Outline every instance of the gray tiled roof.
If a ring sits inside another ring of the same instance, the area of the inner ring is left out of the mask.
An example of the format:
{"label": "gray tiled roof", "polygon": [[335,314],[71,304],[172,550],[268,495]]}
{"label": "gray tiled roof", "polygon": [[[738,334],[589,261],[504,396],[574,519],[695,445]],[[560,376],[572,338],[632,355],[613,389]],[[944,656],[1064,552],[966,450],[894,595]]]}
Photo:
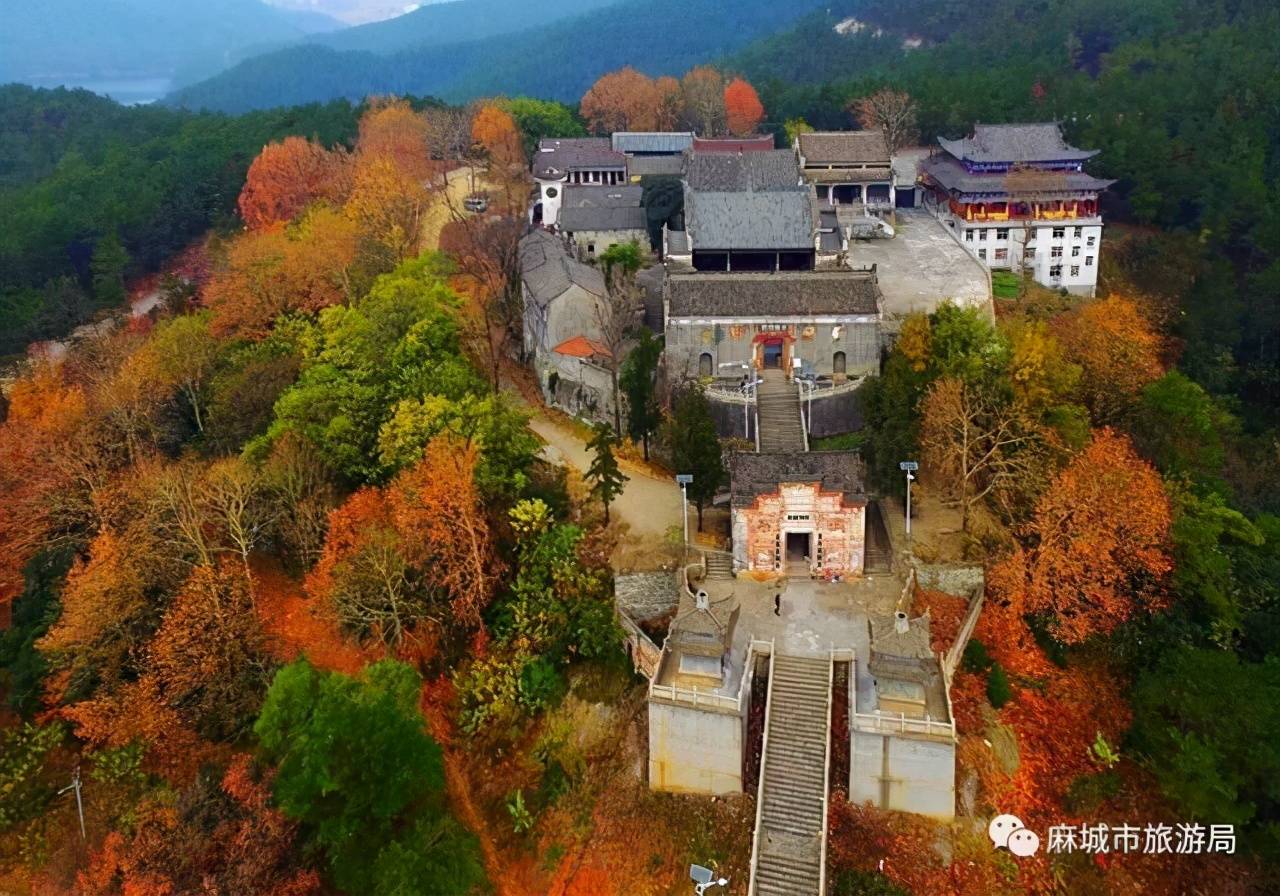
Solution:
{"label": "gray tiled roof", "polygon": [[874,315],[878,313],[880,292],[874,275],[866,271],[845,270],[765,273],[701,273],[668,275],[665,286],[670,316],[677,317],[734,318],[768,316],[773,317],[801,317],[819,315]]}
{"label": "gray tiled roof", "polygon": [[643,231],[647,229],[647,217],[645,209],[638,207],[586,207],[562,208],[558,218],[558,226],[560,230],[570,233],[589,231]]}
{"label": "gray tiled roof", "polygon": [[849,501],[864,501],[863,464],[858,452],[838,451],[833,452],[781,453],[756,453],[740,452],[733,455],[730,462],[731,498],[733,508],[751,507],[759,495],[776,493],[781,483],[818,483],[823,491],[840,493]]}
{"label": "gray tiled roof", "polygon": [[562,178],[567,171],[577,168],[626,168],[626,155],[613,151],[609,138],[545,138],[539,142],[539,149],[533,161],[533,177],[544,179]]}
{"label": "gray tiled roof", "polygon": [[627,185],[606,186],[596,185],[569,185],[564,188],[562,206],[558,219],[558,229],[569,232],[598,231],[645,230],[647,226],[646,212],[640,205],[643,193],[642,187]]}
{"label": "gray tiled roof", "polygon": [[[930,176],[939,184],[949,190],[971,194],[986,193],[990,194],[1007,192],[1006,173],[998,172],[984,174],[968,172],[960,161],[949,155],[939,154],[922,161],[920,171]],[[1044,172],[1042,189],[1028,189],[1029,180],[1023,180],[1016,191],[1025,196],[1037,192],[1047,195],[1054,193],[1066,193],[1099,192],[1111,186],[1116,181],[1096,178],[1085,172]]]}
{"label": "gray tiled roof", "polygon": [[829,165],[874,164],[884,168],[889,168],[890,154],[883,131],[879,129],[872,130],[808,133],[799,135],[799,150],[807,165]]}
{"label": "gray tiled roof", "polygon": [[808,190],[778,190],[762,192],[703,192],[685,188],[685,223],[694,250],[747,250],[751,249],[792,250],[812,249],[814,245],[815,214]]}
{"label": "gray tiled roof", "polygon": [[678,155],[692,145],[694,137],[693,132],[616,132],[611,136],[612,148],[616,151],[626,153],[654,153]]}
{"label": "gray tiled roof", "polygon": [[667,175],[676,176],[683,174],[684,160],[681,155],[655,155],[653,156],[632,156],[627,159],[627,171],[629,178]]}
{"label": "gray tiled roof", "polygon": [[973,162],[1020,162],[1082,161],[1096,156],[1097,150],[1081,150],[1066,143],[1056,122],[1039,123],[991,125],[976,124],[971,137],[953,141],[939,138],[940,145],[955,157]]}
{"label": "gray tiled roof", "polygon": [[764,191],[796,188],[800,183],[799,167],[794,152],[787,150],[771,150],[739,154],[696,152],[687,153],[685,164],[685,179],[690,189],[705,192]]}
{"label": "gray tiled roof", "polygon": [[575,284],[594,295],[603,297],[606,293],[605,281],[599,270],[570,258],[563,240],[542,229],[535,229],[520,240],[519,253],[522,279],[530,295],[538,306],[544,308]]}

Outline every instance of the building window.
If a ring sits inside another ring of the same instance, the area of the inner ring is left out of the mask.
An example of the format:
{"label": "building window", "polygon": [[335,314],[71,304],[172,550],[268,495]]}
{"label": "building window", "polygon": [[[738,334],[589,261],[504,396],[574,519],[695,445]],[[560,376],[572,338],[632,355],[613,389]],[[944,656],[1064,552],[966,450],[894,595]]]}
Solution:
{"label": "building window", "polygon": [[979,231],[979,241],[985,241],[988,239],[988,235],[989,231],[987,229],[983,229]]}
{"label": "building window", "polygon": [[1070,275],[1073,277],[1078,277],[1080,272],[1080,267],[1077,265],[1071,265],[1070,268]]}
{"label": "building window", "polygon": [[1058,227],[1052,229],[1052,238],[1060,240],[1065,238],[1065,228]]}
{"label": "building window", "polygon": [[838,374],[844,374],[846,371],[846,355],[844,351],[836,351],[833,356],[833,373]]}
{"label": "building window", "polygon": [[595,254],[595,246],[594,242],[589,242],[587,245],[587,250],[588,254]]}
{"label": "building window", "polygon": [[1050,251],[1050,257],[1056,259],[1060,259],[1063,255],[1063,248],[1060,246],[1053,246]]}
{"label": "building window", "polygon": [[1085,260],[1085,265],[1091,267],[1094,263],[1094,256],[1087,256]]}
{"label": "building window", "polygon": [[699,357],[699,375],[702,377],[709,377],[712,375],[713,363],[713,359],[711,354],[707,352],[702,352]]}
{"label": "building window", "polygon": [[994,260],[997,262],[1008,262],[1008,248],[996,248],[994,255]]}
{"label": "building window", "polygon": [[977,254],[979,259],[985,261],[987,257],[987,253],[985,248],[981,248],[977,250]]}
{"label": "building window", "polygon": [[1062,264],[1050,266],[1049,275],[1051,280],[1060,280],[1062,276]]}
{"label": "building window", "polygon": [[1024,261],[1034,261],[1036,255],[1036,251],[1034,247],[1029,247],[1024,250]]}
{"label": "building window", "polygon": [[1080,228],[1074,226],[1071,230],[1071,235],[1072,239],[1078,239],[1080,235]]}
{"label": "building window", "polygon": [[973,237],[974,231],[970,230],[965,230],[965,240],[971,242],[973,241]]}
{"label": "building window", "polygon": [[1092,235],[1087,237],[1086,243],[1088,247],[1094,247],[1096,242],[1096,236]]}
{"label": "building window", "polygon": [[1081,251],[1080,246],[1072,246],[1072,257],[1076,258],[1080,257]]}
{"label": "building window", "polygon": [[996,230],[996,240],[1008,240],[1009,232],[1008,228],[1001,228]]}

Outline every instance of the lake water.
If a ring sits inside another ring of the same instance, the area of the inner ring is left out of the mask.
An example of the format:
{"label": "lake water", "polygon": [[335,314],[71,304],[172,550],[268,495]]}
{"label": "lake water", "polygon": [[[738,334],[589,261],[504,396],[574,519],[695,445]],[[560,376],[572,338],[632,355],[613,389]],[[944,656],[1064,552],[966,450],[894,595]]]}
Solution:
{"label": "lake water", "polygon": [[171,78],[158,77],[154,78],[120,79],[88,79],[84,80],[70,79],[45,81],[38,79],[32,79],[33,86],[52,88],[63,86],[70,88],[82,88],[111,98],[124,105],[142,105],[155,102],[171,91],[173,84]]}

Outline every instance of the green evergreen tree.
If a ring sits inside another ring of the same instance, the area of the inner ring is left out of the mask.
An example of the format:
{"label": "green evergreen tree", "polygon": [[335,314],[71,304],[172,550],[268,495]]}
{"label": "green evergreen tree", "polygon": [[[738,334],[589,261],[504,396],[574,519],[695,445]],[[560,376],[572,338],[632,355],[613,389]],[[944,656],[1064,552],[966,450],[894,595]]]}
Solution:
{"label": "green evergreen tree", "polygon": [[592,483],[592,494],[598,497],[603,503],[605,524],[610,523],[610,505],[622,491],[628,477],[622,473],[614,453],[618,440],[612,429],[607,424],[599,423],[595,428],[593,437],[587,446],[593,452],[593,459],[586,475],[587,480]]}
{"label": "green evergreen tree", "polygon": [[656,430],[661,421],[661,410],[657,402],[656,387],[656,371],[658,361],[663,349],[663,341],[645,329],[640,331],[639,341],[623,363],[620,379],[622,390],[626,397],[628,409],[627,429],[630,439],[642,443],[644,460],[649,460],[649,438]]}
{"label": "green evergreen tree", "polygon": [[692,475],[693,480],[687,489],[688,496],[695,502],[698,519],[698,530],[702,532],[704,507],[714,497],[725,478],[725,473],[720,444],[709,402],[701,387],[691,384],[682,389],[675,397],[672,416],[667,429],[667,438],[671,448],[673,462],[678,473]]}
{"label": "green evergreen tree", "polygon": [[117,306],[123,304],[127,296],[124,280],[124,274],[129,262],[129,256],[117,233],[113,230],[99,239],[93,250],[90,267],[94,297],[99,304],[105,306]]}

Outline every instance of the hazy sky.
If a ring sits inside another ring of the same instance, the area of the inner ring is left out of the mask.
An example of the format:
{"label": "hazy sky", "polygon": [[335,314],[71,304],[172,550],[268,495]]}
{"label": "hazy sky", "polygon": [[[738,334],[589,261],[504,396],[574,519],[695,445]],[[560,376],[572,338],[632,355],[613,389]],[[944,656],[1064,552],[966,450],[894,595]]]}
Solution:
{"label": "hazy sky", "polygon": [[302,9],[319,12],[349,24],[357,24],[391,18],[420,6],[443,0],[379,0],[264,0],[270,4],[281,8]]}

